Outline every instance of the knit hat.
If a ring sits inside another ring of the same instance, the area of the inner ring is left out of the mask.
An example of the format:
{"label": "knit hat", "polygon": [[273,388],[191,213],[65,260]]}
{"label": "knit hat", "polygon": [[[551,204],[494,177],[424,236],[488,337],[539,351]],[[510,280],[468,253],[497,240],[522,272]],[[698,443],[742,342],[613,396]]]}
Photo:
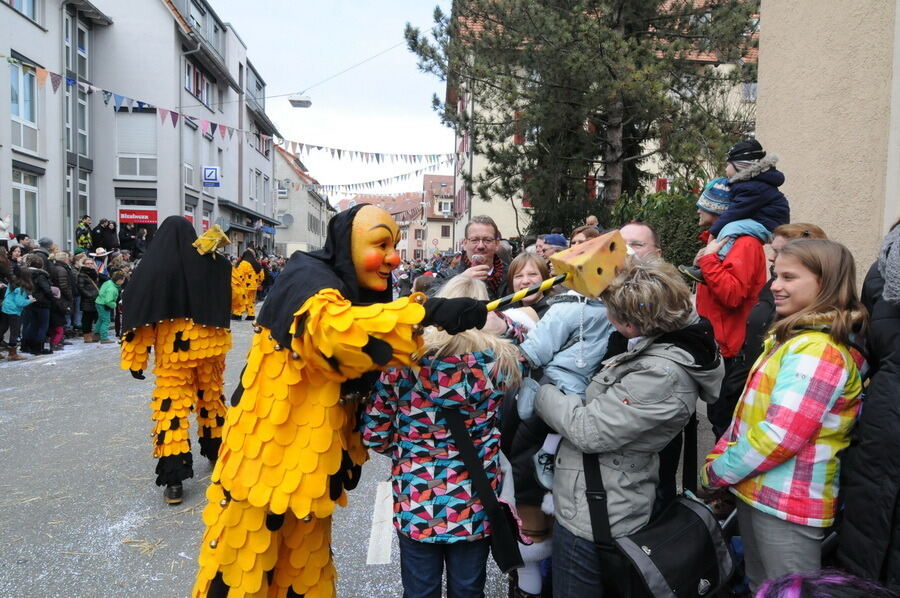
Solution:
{"label": "knit hat", "polygon": [[86,251],[84,248],[80,247],[79,247],[74,250],[74,255],[78,256],[77,255],[85,253]]}
{"label": "knit hat", "polygon": [[726,158],[726,162],[751,161],[762,159],[766,154],[761,145],[756,139],[748,139],[735,144],[728,152]]}
{"label": "knit hat", "polygon": [[544,243],[548,245],[552,245],[557,247],[561,247],[565,248],[568,247],[568,242],[564,236],[560,234],[547,234],[544,238]]}
{"label": "knit hat", "polygon": [[700,197],[696,203],[696,207],[706,212],[713,214],[720,215],[726,211],[729,206],[731,201],[730,194],[730,189],[727,178],[718,178],[709,182],[704,189]]}

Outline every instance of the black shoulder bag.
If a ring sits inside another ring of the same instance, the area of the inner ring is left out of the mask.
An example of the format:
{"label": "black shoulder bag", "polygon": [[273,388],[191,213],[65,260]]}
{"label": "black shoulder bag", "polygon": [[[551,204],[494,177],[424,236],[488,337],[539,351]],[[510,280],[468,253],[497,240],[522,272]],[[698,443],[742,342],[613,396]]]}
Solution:
{"label": "black shoulder bag", "polygon": [[464,419],[459,410],[445,408],[440,410],[442,416],[446,419],[455,444],[468,471],[474,492],[481,501],[491,525],[491,550],[494,560],[501,571],[507,573],[524,565],[518,546],[519,537],[517,524],[509,506],[499,501],[485,473],[482,460],[478,457],[476,449],[466,428]]}
{"label": "black shoulder bag", "polygon": [[[735,562],[718,521],[708,507],[697,500],[683,495],[678,497],[644,528],[627,536],[613,539],[610,530],[607,500],[597,455],[584,454],[583,458],[588,506],[595,543],[600,547],[604,555],[604,567],[609,554],[609,568],[621,570],[622,556],[626,559],[626,574],[631,580],[606,576],[624,595],[658,598],[697,598],[711,595],[727,583],[734,572]],[[683,469],[683,487],[688,488],[695,484],[696,472],[696,453],[690,458],[690,446],[696,446],[696,414],[686,426],[685,442],[686,448]]]}

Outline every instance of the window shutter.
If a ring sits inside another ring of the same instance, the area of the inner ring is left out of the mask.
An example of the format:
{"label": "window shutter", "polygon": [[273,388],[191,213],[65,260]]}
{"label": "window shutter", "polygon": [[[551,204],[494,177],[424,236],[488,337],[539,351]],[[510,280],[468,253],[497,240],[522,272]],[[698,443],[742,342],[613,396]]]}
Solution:
{"label": "window shutter", "polygon": [[156,115],[152,113],[133,113],[121,112],[116,114],[118,153],[123,154],[134,154],[157,155],[157,136]]}

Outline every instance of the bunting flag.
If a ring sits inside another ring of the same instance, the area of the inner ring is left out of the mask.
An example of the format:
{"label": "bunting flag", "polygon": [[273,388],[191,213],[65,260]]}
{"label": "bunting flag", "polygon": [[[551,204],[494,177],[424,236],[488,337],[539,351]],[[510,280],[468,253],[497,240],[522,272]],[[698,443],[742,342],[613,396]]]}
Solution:
{"label": "bunting flag", "polygon": [[228,127],[228,131],[229,139],[230,141],[233,137],[235,132],[235,129],[232,127]]}
{"label": "bunting flag", "polygon": [[223,141],[225,139],[226,131],[228,127],[224,125],[220,125],[219,128],[220,137]]}
{"label": "bunting flag", "polygon": [[447,164],[452,164],[452,160],[448,161],[438,161],[417,170],[382,179],[352,183],[320,185],[312,185],[313,188],[325,193],[357,193],[362,191],[380,189],[398,182],[406,181]]}
{"label": "bunting flag", "polygon": [[120,110],[125,98],[121,95],[117,94],[113,94],[114,100],[115,110],[118,111]]}
{"label": "bunting flag", "polygon": [[76,80],[73,78],[69,77],[65,77],[66,84],[67,88],[69,86],[73,86],[76,84]]}
{"label": "bunting flag", "polygon": [[161,108],[157,108],[157,109],[160,119],[162,125],[165,125],[167,120],[169,116],[169,112],[167,109]]}
{"label": "bunting flag", "polygon": [[36,67],[35,72],[36,70],[36,78],[39,86],[44,87],[47,78],[49,73],[50,72],[41,67]]}
{"label": "bunting flag", "polygon": [[170,115],[172,122],[173,127],[177,126],[177,123],[180,115],[176,112],[171,110]]}
{"label": "bunting flag", "polygon": [[49,72],[53,92],[55,93],[57,92],[62,80],[62,76],[60,74]]}
{"label": "bunting flag", "polygon": [[109,103],[111,99],[113,94],[110,92],[103,90],[103,100],[105,105],[109,105]]}
{"label": "bunting flag", "polygon": [[200,123],[201,127],[201,131],[203,135],[207,135],[209,131],[210,125],[209,121],[203,120],[201,119]]}
{"label": "bunting flag", "polygon": [[131,98],[125,98],[126,103],[129,111],[133,111],[134,100]]}
{"label": "bunting flag", "polygon": [[442,160],[451,160],[458,157],[459,153],[441,153],[415,154],[380,152],[373,152],[319,145],[314,145],[294,140],[285,139],[280,145],[292,154],[304,154],[309,155],[312,151],[327,152],[332,158],[356,160],[366,164],[372,163],[381,164],[389,163],[393,164],[400,163],[412,164],[435,163]]}
{"label": "bunting flag", "polygon": [[210,131],[212,136],[214,136],[216,132],[218,125],[215,123],[211,123],[209,124],[210,128]]}

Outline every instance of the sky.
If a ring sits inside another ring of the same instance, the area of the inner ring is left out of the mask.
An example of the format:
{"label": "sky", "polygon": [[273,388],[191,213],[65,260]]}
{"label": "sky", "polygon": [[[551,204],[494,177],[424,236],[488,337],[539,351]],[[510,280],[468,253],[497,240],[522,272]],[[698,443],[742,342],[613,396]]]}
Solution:
{"label": "sky", "polygon": [[[433,75],[420,72],[415,57],[402,42],[406,22],[430,31],[436,4],[449,13],[450,0],[256,0],[209,0],[219,17],[232,25],[248,48],[248,57],[266,83],[266,96],[299,92],[393,46],[400,45],[337,77],[306,91],[313,104],[308,108],[292,108],[285,97],[267,98],[266,111],[283,137],[297,142],[371,152],[394,153],[453,153],[453,131],[442,125],[432,106],[432,94],[444,97],[444,83]],[[363,164],[359,160],[333,159],[326,151],[300,155],[310,174],[322,184],[346,184],[386,178],[422,168],[404,163]],[[391,193],[421,190],[422,176],[371,191]],[[452,167],[448,165],[429,172],[452,175]],[[330,196],[332,203],[344,196]]]}

